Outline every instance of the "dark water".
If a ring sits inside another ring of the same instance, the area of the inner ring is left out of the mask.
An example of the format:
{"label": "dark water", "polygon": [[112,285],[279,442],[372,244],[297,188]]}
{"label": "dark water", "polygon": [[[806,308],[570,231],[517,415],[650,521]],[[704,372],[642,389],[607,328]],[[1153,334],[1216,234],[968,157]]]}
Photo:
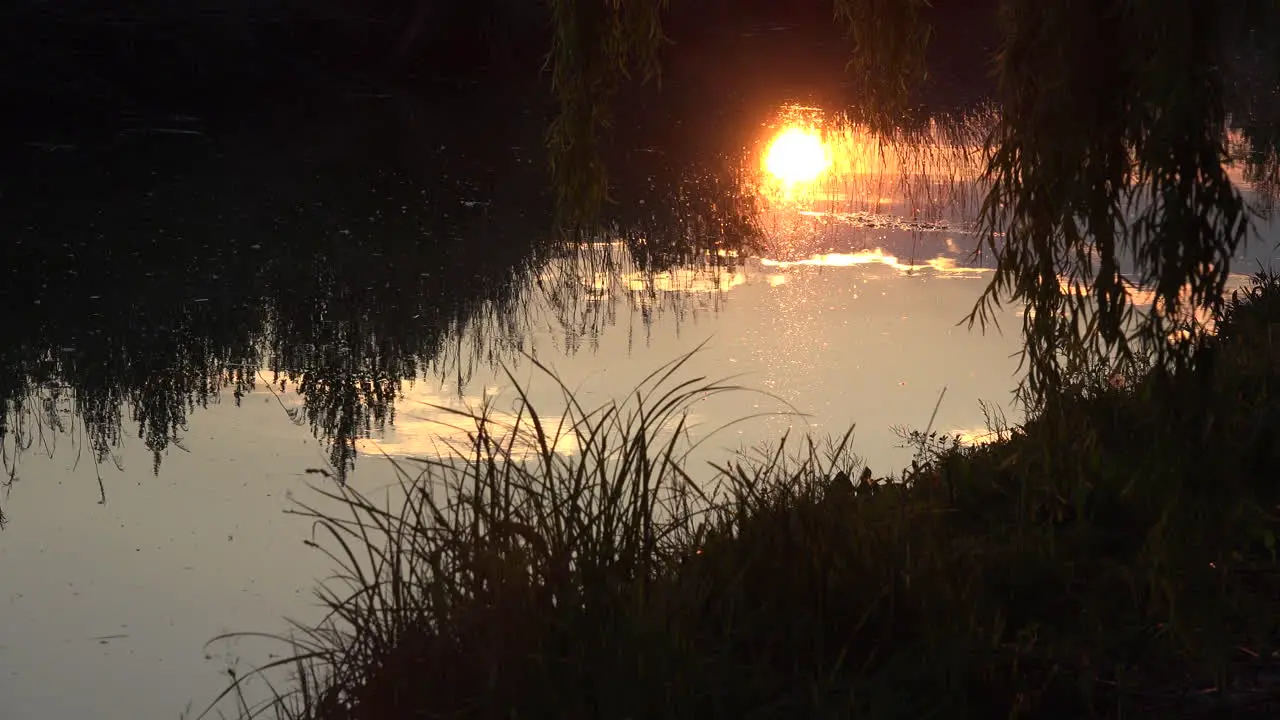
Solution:
{"label": "dark water", "polygon": [[[440,453],[453,435],[447,411],[493,400],[498,413],[512,406],[514,377],[541,406],[555,408],[559,392],[522,353],[552,366],[589,406],[619,396],[656,367],[706,341],[686,367],[687,375],[731,376],[772,396],[743,393],[706,400],[692,412],[697,433],[749,414],[774,413],[715,436],[696,463],[793,431],[838,434],[856,422],[855,448],[880,472],[899,468],[910,458],[892,428],[902,425],[982,436],[983,400],[1008,410],[1017,367],[1017,310],[1006,313],[1004,335],[957,327],[990,276],[990,259],[973,255],[981,140],[998,111],[964,88],[946,88],[907,142],[889,145],[838,119],[844,90],[839,76],[769,74],[758,59],[757,82],[723,88],[714,74],[676,73],[658,110],[624,114],[614,149],[617,187],[612,230],[570,249],[554,243],[541,142],[546,105],[533,93],[492,92],[434,104],[367,96],[313,113],[258,116],[252,124],[212,126],[195,117],[150,118],[88,142],[35,137],[7,149],[0,198],[0,306],[6,313],[0,360],[5,529],[0,533],[0,695],[4,718],[171,717],[212,697],[227,661],[262,662],[267,648],[207,640],[224,631],[282,629],[282,618],[315,619],[310,588],[331,569],[323,557],[304,546],[308,523],[285,513],[325,469],[370,492],[394,482],[393,460]],[[1239,121],[1237,179],[1259,206],[1269,197],[1248,122]],[[1238,267],[1272,263],[1280,230],[1264,220]],[[762,25],[718,57],[752,63],[750,47],[786,30]]]}

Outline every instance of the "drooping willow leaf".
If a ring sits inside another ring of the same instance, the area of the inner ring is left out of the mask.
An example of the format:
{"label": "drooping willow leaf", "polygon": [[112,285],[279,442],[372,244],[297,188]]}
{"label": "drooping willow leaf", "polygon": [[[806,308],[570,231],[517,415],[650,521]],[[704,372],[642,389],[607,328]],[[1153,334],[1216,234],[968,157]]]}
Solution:
{"label": "drooping willow leaf", "polygon": [[[1239,190],[1228,177],[1225,28],[1233,9],[1205,0],[1002,0],[998,6],[1005,40],[995,60],[1002,117],[987,141],[986,195],[979,226],[997,261],[997,272],[968,319],[986,325],[1004,303],[1023,304],[1024,390],[1033,405],[1047,402],[1068,377],[1094,367],[1151,360],[1166,370],[1189,364],[1204,326],[1196,317],[1210,317],[1221,307],[1231,259],[1249,230],[1250,215]],[[656,74],[664,0],[600,0],[581,3],[553,0],[555,39],[549,60],[561,111],[549,134],[555,181],[566,220],[575,225],[589,223],[607,197],[607,176],[599,154],[598,134],[608,123],[608,102],[634,69]],[[849,69],[861,96],[853,118],[890,137],[911,111],[911,94],[926,77],[925,52],[931,33],[924,20],[929,0],[834,0],[833,19],[847,26],[852,44]],[[1250,5],[1249,15],[1276,16],[1278,9]],[[1249,138],[1266,146],[1265,133],[1254,127]],[[1266,172],[1266,162],[1253,162],[1254,172]]]}
{"label": "drooping willow leaf", "polygon": [[[1025,386],[1034,403],[1047,402],[1068,376],[1100,362],[1122,364],[1150,356],[1164,369],[1188,363],[1203,324],[1195,321],[1196,310],[1209,315],[1220,307],[1231,258],[1248,230],[1248,217],[1241,194],[1226,177],[1226,130],[1216,8],[1198,0],[1036,0],[1005,0],[1005,39],[998,61],[1002,118],[988,145],[990,187],[981,215],[981,226],[998,263],[995,275],[969,320],[985,323],[1002,302],[1023,302],[1027,308],[1023,323]],[[1152,298],[1150,311],[1135,305],[1135,289],[1141,288]]]}

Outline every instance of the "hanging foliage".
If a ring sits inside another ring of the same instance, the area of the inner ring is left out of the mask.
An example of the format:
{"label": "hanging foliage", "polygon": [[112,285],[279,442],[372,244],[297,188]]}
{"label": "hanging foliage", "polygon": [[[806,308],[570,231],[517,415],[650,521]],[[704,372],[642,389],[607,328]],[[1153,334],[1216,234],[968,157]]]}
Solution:
{"label": "hanging foliage", "polygon": [[929,5],[928,0],[834,0],[835,20],[845,25],[852,47],[846,71],[853,82],[860,101],[855,110],[856,119],[883,135],[891,137],[900,125],[902,118],[912,112],[911,101],[914,92],[927,78],[925,54],[932,28],[922,20],[921,13]]}
{"label": "hanging foliage", "polygon": [[[1242,197],[1226,176],[1226,128],[1214,5],[1200,0],[1005,0],[1003,18],[1006,39],[997,61],[1002,118],[988,144],[988,193],[980,217],[987,244],[997,258],[997,272],[969,319],[985,324],[1002,301],[1024,303],[1024,388],[1033,405],[1047,403],[1070,376],[1100,363],[1121,365],[1149,357],[1165,369],[1190,363],[1195,341],[1205,328],[1194,317],[1220,309],[1231,258],[1247,233],[1249,218]],[[1137,302],[1139,287],[1153,300],[1149,312]]]}
{"label": "hanging foliage", "polygon": [[[999,7],[1004,43],[995,60],[1002,116],[987,142],[986,197],[979,218],[985,246],[997,259],[997,271],[967,320],[985,326],[1004,303],[1024,304],[1024,395],[1032,406],[1044,406],[1072,375],[1089,369],[1152,360],[1164,370],[1190,365],[1207,317],[1221,307],[1231,259],[1250,228],[1250,214],[1239,191],[1228,178],[1223,39],[1228,10],[1206,0],[1002,0]],[[647,79],[658,75],[663,0],[553,1],[555,36],[549,61],[561,110],[548,136],[563,220],[573,227],[590,224],[607,198],[607,176],[599,155],[599,133],[609,124],[608,105],[621,83],[639,69]],[[848,27],[852,48],[848,69],[861,100],[850,116],[889,137],[910,113],[913,93],[927,77],[925,54],[931,32],[923,17],[929,0],[834,0],[834,19]]]}
{"label": "hanging foliage", "polygon": [[660,19],[667,0],[549,0],[552,17],[552,45],[547,61],[559,110],[548,131],[550,162],[562,228],[578,228],[594,220],[608,197],[608,180],[601,156],[601,133],[611,124],[610,104],[622,83],[637,74],[646,82],[660,77],[659,51],[664,40]]}

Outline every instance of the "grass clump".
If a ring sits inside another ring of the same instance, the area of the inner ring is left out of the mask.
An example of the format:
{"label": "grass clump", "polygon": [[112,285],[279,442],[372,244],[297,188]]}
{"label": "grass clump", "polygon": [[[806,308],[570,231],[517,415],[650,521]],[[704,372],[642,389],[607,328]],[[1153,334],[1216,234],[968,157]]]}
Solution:
{"label": "grass clump", "polygon": [[570,411],[551,422],[525,402],[514,423],[500,424],[484,411],[472,418],[471,442],[447,461],[424,461],[420,475],[404,474],[403,504],[380,506],[347,487],[330,493],[351,511],[346,519],[314,514],[326,548],[345,567],[349,588],[324,590],[332,618],[295,645],[298,685],[260,711],[315,720],[405,718],[796,718],[1272,716],[1280,675],[1272,670],[1280,629],[1280,577],[1275,560],[1280,454],[1280,332],[1280,280],[1264,274],[1219,313],[1216,337],[1203,341],[1196,366],[1186,372],[1077,377],[1054,423],[1035,418],[976,448],[935,433],[916,434],[917,460],[901,475],[877,480],[849,450],[850,434],[827,444],[781,442],[714,467],[714,479],[699,484],[688,473],[687,411],[698,398],[734,388],[700,379],[677,383],[678,361],[656,373],[625,403],[585,412],[565,390]]}

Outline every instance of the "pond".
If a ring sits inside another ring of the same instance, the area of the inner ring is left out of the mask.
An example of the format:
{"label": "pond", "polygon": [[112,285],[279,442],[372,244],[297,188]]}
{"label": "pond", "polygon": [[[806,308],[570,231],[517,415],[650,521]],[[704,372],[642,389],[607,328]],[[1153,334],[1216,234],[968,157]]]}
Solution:
{"label": "pond", "polygon": [[[691,462],[692,469],[784,435],[838,435],[855,425],[854,448],[879,475],[902,469],[911,458],[898,429],[934,429],[980,441],[995,413],[1017,421],[1018,308],[1004,312],[1001,331],[962,324],[993,269],[973,231],[984,134],[999,110],[978,102],[937,112],[898,142],[880,141],[815,94],[778,83],[663,135],[623,135],[613,230],[566,249],[550,242],[539,105],[528,99],[497,96],[448,110],[364,105],[276,128],[215,132],[186,117],[131,130],[104,146],[29,145],[12,152],[27,181],[5,188],[3,288],[8,327],[0,358],[5,484],[0,542],[0,693],[5,718],[149,718],[198,713],[226,682],[229,663],[243,670],[282,648],[269,642],[210,639],[236,631],[288,632],[287,619],[314,623],[321,611],[311,591],[334,567],[306,543],[311,524],[288,511],[319,502],[311,487],[341,479],[368,493],[394,485],[397,467],[439,453],[460,436],[452,409],[512,410],[518,384],[545,414],[563,406],[559,388],[532,360],[552,369],[588,407],[622,397],[658,366],[688,353],[681,376],[731,379],[746,389],[698,402],[691,413],[694,436],[709,438]],[[1273,264],[1280,229],[1266,219],[1236,267]]]}

